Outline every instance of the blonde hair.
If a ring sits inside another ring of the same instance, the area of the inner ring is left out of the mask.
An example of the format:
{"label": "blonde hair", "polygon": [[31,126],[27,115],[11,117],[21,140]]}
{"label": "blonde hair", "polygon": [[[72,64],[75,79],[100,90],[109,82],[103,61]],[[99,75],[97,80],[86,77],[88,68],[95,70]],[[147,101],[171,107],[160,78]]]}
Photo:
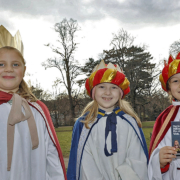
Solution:
{"label": "blonde hair", "polygon": [[[37,100],[37,99],[33,93],[31,91],[27,84],[24,80],[23,78],[19,86],[19,91],[17,93],[22,97],[26,99],[31,101],[32,102],[36,102]],[[19,55],[22,60],[24,65],[25,65],[25,60],[22,55],[20,51],[15,48],[9,46],[5,46],[1,48],[0,49],[0,50],[4,50],[2,49],[7,50],[16,51],[18,55]]]}
{"label": "blonde hair", "polygon": [[[86,128],[89,129],[89,124],[94,122],[98,114],[98,104],[96,100],[94,100],[87,104],[87,105],[84,109],[81,115],[82,117],[85,113],[89,112],[84,121],[82,121],[85,125]],[[139,118],[131,106],[130,103],[124,100],[123,100],[120,98],[118,102],[118,104],[121,110],[133,117],[136,120],[139,127],[142,127],[142,124]]]}
{"label": "blonde hair", "polygon": [[171,93],[170,83],[170,79],[172,78],[169,78],[167,82],[166,88],[168,93],[169,101],[171,104],[174,98]]}

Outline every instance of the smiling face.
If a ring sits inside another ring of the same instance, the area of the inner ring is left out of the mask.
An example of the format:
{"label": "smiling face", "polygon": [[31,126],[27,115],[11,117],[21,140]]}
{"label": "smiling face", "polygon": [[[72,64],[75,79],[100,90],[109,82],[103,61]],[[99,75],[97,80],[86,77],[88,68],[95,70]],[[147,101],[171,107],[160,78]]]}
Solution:
{"label": "smiling face", "polygon": [[99,108],[107,112],[111,112],[114,109],[115,105],[118,101],[120,97],[120,91],[119,87],[113,84],[109,83],[101,83],[96,86],[95,93],[95,99],[97,102],[99,106]]}
{"label": "smiling face", "polygon": [[11,92],[9,91],[16,92],[19,88],[19,86],[24,76],[25,70],[26,68],[24,64],[22,59],[19,54],[16,50],[2,49],[0,49],[0,90],[7,92]]}
{"label": "smiling face", "polygon": [[171,89],[167,92],[170,94],[179,101],[180,101],[180,73],[173,75],[170,79],[168,83],[169,83],[169,87]]}

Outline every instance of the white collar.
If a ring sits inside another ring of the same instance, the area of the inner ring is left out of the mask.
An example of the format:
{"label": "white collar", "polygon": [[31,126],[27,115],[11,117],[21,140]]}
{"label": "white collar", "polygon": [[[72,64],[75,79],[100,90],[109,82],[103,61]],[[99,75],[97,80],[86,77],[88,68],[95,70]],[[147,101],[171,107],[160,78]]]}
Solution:
{"label": "white collar", "polygon": [[176,106],[179,105],[180,105],[180,101],[172,101],[172,105]]}

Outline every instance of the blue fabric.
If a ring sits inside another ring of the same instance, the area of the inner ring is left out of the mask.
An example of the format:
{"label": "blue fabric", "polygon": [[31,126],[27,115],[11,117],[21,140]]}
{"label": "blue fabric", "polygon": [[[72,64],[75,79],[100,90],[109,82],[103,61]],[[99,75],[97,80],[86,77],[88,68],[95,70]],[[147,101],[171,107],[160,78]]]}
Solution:
{"label": "blue fabric", "polygon": [[143,149],[147,159],[147,165],[149,162],[149,157],[148,150],[146,142],[143,131],[142,132],[142,128],[139,127],[139,132],[140,130],[142,140],[144,145],[143,147],[145,147]]}
{"label": "blue fabric", "polygon": [[76,168],[77,154],[78,144],[82,129],[84,124],[81,122],[80,121],[84,120],[87,114],[81,117],[75,122],[72,135],[71,148],[69,159],[68,167],[67,172],[67,179],[70,180],[76,180]]}
{"label": "blue fabric", "polygon": [[[117,120],[116,115],[113,111],[111,114],[107,115],[106,125],[105,132],[105,143],[104,152],[106,156],[110,156],[113,155],[114,152],[117,152],[117,139],[116,128]],[[109,132],[111,132],[111,144],[112,150],[111,148],[111,153],[108,152],[107,147],[106,141],[108,136]]]}

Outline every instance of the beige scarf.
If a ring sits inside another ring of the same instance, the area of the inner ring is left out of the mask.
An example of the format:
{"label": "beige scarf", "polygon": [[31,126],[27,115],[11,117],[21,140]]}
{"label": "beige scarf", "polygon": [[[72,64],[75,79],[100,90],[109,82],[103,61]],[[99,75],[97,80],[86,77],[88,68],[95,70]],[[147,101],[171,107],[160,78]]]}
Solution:
{"label": "beige scarf", "polygon": [[[14,94],[12,98],[12,105],[10,113],[8,118],[7,131],[7,160],[8,158],[7,165],[7,170],[10,171],[13,152],[14,136],[15,124],[20,122],[23,121],[27,120],[29,128],[31,138],[32,146],[32,150],[37,148],[39,144],[39,142],[36,124],[32,112],[28,103],[26,100],[17,94]],[[22,112],[22,106],[24,108],[25,116]]]}

